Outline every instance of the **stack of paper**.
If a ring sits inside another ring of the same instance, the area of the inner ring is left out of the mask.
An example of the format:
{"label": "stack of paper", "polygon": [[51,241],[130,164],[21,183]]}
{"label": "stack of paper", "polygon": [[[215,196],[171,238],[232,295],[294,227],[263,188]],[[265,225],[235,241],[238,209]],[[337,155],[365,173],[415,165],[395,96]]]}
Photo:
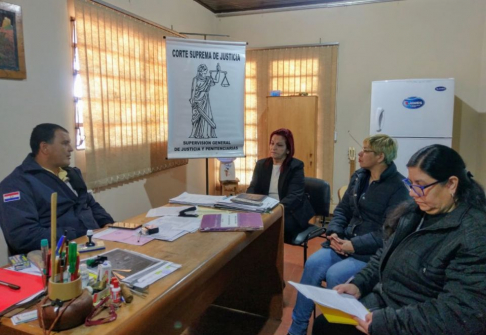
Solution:
{"label": "stack of paper", "polygon": [[321,310],[323,314],[329,322],[333,323],[350,324],[355,325],[359,324],[353,319],[353,316],[363,320],[369,312],[364,305],[351,295],[345,294],[340,294],[335,290],[301,284],[289,281],[289,284],[293,285],[295,288],[307,298],[313,300]]}
{"label": "stack of paper", "polygon": [[222,200],[226,198],[225,196],[212,196],[208,195],[190,194],[185,192],[180,195],[176,197],[169,200],[169,203],[175,204],[190,205],[194,206],[198,205],[202,206],[213,207],[217,202]]}
{"label": "stack of paper", "polygon": [[201,224],[200,231],[246,231],[263,230],[263,223],[261,215],[258,213],[243,213],[239,213],[217,214],[210,214],[204,215]]}
{"label": "stack of paper", "polygon": [[[181,265],[149,256],[144,254],[129,250],[120,249],[116,248],[104,253],[100,254],[100,256],[106,256],[111,263],[113,269],[127,269],[129,271],[126,277],[122,279],[122,283],[126,283],[131,287],[135,287],[140,289],[144,289],[149,285],[175,271],[181,267]],[[83,259],[80,264],[86,263],[87,259]],[[96,268],[88,268],[89,271],[95,271]]]}
{"label": "stack of paper", "polygon": [[154,208],[149,210],[146,216],[147,217],[152,217],[171,216],[178,216],[182,210],[184,210],[193,207],[191,206],[175,206],[177,207],[161,206],[163,207]]}
{"label": "stack of paper", "polygon": [[129,230],[112,228],[108,228],[97,233],[92,238],[124,243],[134,245],[143,245],[153,240],[152,235],[148,236],[142,235],[140,233],[140,229],[134,230]]}
{"label": "stack of paper", "polygon": [[159,229],[159,233],[153,234],[149,236],[152,238],[167,241],[173,241],[178,238],[186,234],[194,232],[198,230],[200,226],[201,222],[201,218],[193,217],[164,216],[166,217],[160,217],[145,224],[148,225],[156,225]]}
{"label": "stack of paper", "polygon": [[215,205],[216,209],[217,208],[240,210],[251,212],[263,213],[269,211],[277,205],[279,201],[270,197],[266,197],[262,202],[262,205],[260,206],[247,205],[230,201],[235,197],[231,197],[220,200]]}

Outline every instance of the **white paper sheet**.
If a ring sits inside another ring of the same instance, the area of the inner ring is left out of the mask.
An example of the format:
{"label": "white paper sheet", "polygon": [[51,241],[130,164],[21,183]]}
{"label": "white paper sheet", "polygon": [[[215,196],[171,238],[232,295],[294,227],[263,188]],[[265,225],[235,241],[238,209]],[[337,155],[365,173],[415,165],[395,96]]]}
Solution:
{"label": "white paper sheet", "polygon": [[178,216],[180,212],[181,211],[189,208],[193,206],[183,206],[171,207],[161,206],[163,207],[153,208],[155,209],[150,209],[147,214],[146,217],[152,217],[171,216]]}
{"label": "white paper sheet", "polygon": [[365,306],[354,297],[347,294],[339,294],[337,291],[308,285],[300,284],[290,281],[288,282],[306,297],[323,306],[339,310],[359,318],[365,321],[365,317],[369,312]]}
{"label": "white paper sheet", "polygon": [[159,233],[150,235],[151,237],[156,239],[168,241],[172,241],[188,233],[192,233],[198,230],[201,222],[201,218],[189,217],[167,216],[158,218],[147,223],[144,225],[156,225],[159,229]]}
{"label": "white paper sheet", "polygon": [[195,194],[192,194],[185,192],[180,195],[176,197],[169,200],[169,203],[172,203],[197,206],[195,205],[207,206],[212,207],[217,202],[222,200],[226,198],[225,196],[215,196]]}

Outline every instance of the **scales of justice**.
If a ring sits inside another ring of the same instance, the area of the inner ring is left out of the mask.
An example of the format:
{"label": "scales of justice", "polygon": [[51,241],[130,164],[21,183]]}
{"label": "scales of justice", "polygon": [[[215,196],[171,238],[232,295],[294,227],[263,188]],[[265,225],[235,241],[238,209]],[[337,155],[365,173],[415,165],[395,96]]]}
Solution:
{"label": "scales of justice", "polygon": [[219,62],[217,65],[217,70],[210,70],[209,72],[212,79],[216,81],[217,80],[214,76],[213,78],[213,73],[223,73],[224,75],[224,77],[222,81],[221,82],[221,86],[224,87],[229,87],[230,85],[230,84],[227,78],[227,71],[222,71],[221,72]]}

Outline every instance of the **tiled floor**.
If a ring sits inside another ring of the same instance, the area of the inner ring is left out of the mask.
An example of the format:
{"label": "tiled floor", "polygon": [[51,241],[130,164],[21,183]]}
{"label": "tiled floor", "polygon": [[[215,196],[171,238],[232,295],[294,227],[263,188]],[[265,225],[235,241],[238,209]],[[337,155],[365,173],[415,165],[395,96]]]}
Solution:
{"label": "tiled floor", "polygon": [[[293,308],[295,304],[297,293],[296,289],[287,283],[284,290],[284,305],[282,321],[268,320],[256,316],[243,313],[236,313],[231,310],[227,310],[214,306],[210,307],[201,318],[183,333],[183,335],[286,335],[291,323],[291,316]],[[303,248],[284,244],[284,278],[285,282],[289,281],[299,282],[303,269]],[[323,238],[314,238],[309,244],[308,255],[310,255],[320,248],[320,244],[323,242]],[[309,327],[308,334],[311,334],[312,323],[312,319]],[[231,320],[229,324],[227,320]]]}

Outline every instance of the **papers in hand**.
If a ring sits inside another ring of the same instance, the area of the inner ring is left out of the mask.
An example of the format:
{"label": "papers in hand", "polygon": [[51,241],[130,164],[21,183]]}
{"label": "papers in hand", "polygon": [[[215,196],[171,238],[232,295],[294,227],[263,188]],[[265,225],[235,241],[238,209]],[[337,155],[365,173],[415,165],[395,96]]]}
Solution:
{"label": "papers in hand", "polygon": [[267,196],[262,202],[262,206],[247,205],[233,202],[234,197],[226,198],[216,203],[215,206],[217,208],[231,209],[242,210],[246,211],[251,212],[263,213],[268,211],[275,207],[279,202],[278,200],[272,198]]}
{"label": "papers in hand", "polygon": [[[312,300],[321,307],[324,315],[329,322],[352,324],[356,324],[358,323],[351,317],[354,316],[365,321],[365,317],[369,312],[362,303],[352,296],[347,294],[339,294],[337,291],[329,289],[301,284],[289,281],[290,284],[306,297]],[[344,313],[335,313],[333,310],[342,312]]]}

